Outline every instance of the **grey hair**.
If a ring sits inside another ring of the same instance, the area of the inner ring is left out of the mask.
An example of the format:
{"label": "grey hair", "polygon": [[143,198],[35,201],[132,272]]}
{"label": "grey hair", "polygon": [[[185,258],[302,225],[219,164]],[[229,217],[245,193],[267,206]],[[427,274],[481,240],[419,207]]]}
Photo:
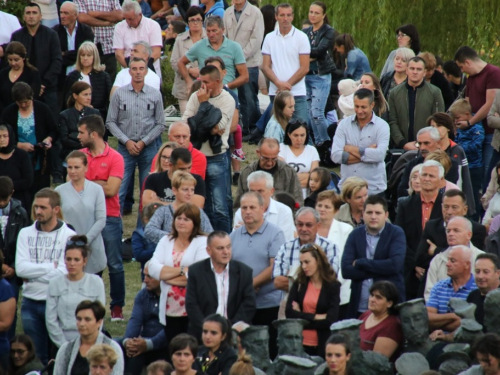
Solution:
{"label": "grey hair", "polygon": [[401,47],[396,50],[395,55],[394,57],[399,56],[401,57],[408,63],[411,58],[415,57],[415,54],[413,50],[409,48],[405,47]]}
{"label": "grey hair", "polygon": [[293,12],[293,8],[291,4],[287,3],[281,3],[277,5],[276,4],[275,11],[275,15],[278,15],[280,8],[288,8],[292,9],[292,13]]}
{"label": "grey hair", "polygon": [[145,48],[148,55],[148,59],[151,57],[152,53],[152,49],[149,43],[146,42],[141,40],[133,43],[133,47],[135,47],[139,45],[143,46]]}
{"label": "grey hair", "polygon": [[240,205],[241,205],[244,198],[249,197],[253,197],[257,199],[258,201],[259,206],[264,206],[264,201],[261,195],[256,192],[250,191],[243,194],[240,199]]}
{"label": "grey hair", "polygon": [[223,19],[219,16],[210,16],[205,19],[205,28],[206,28],[210,26],[217,25],[219,28],[224,29],[224,24]]}
{"label": "grey hair", "polygon": [[61,6],[62,8],[62,6],[68,4],[66,5],[71,5],[76,13],[77,15],[79,12],[79,8],[78,4],[77,4],[72,1],[66,1],[62,3]]}
{"label": "grey hair", "polygon": [[419,173],[422,174],[422,170],[427,167],[437,167],[439,171],[439,179],[444,178],[444,168],[442,164],[435,160],[427,160],[421,165]]}
{"label": "grey hair", "polygon": [[417,138],[418,140],[418,136],[424,134],[429,133],[431,138],[435,141],[437,142],[440,141],[440,136],[439,131],[435,128],[431,126],[427,126],[419,130],[417,134]]}
{"label": "grey hair", "polygon": [[142,14],[142,10],[140,4],[136,1],[129,0],[125,0],[122,5],[121,7],[123,12],[126,13],[124,12],[135,11],[133,12],[137,15]]}
{"label": "grey hair", "polygon": [[171,129],[176,127],[180,125],[187,126],[190,131],[190,128],[188,124],[184,122],[180,121],[176,121],[171,124],[168,129],[168,135],[172,134],[171,133]]}
{"label": "grey hair", "polygon": [[411,179],[414,173],[417,172],[420,174],[422,164],[418,164],[412,168],[410,175],[409,186],[408,190],[407,190],[409,195],[413,195],[414,191],[411,185]]}
{"label": "grey hair", "polygon": [[450,249],[450,253],[451,251],[452,250],[457,249],[461,250],[462,260],[468,258],[471,264],[471,265],[475,263],[474,255],[472,251],[472,249],[467,246],[463,245],[455,245],[457,246],[452,246]]}
{"label": "grey hair", "polygon": [[301,216],[305,214],[310,213],[314,216],[316,222],[318,223],[320,220],[320,216],[318,212],[313,208],[309,207],[302,207],[296,212],[295,216],[295,220],[296,220]]}
{"label": "grey hair", "polygon": [[250,189],[249,185],[251,184],[249,183],[254,183],[263,179],[265,180],[267,189],[272,189],[274,186],[274,180],[273,176],[269,173],[264,171],[253,171],[247,178],[247,185],[248,189]]}
{"label": "grey hair", "polygon": [[448,226],[451,221],[460,221],[466,225],[467,230],[471,232],[473,231],[473,227],[472,223],[468,218],[461,216],[455,216],[451,218],[450,219],[448,222]]}

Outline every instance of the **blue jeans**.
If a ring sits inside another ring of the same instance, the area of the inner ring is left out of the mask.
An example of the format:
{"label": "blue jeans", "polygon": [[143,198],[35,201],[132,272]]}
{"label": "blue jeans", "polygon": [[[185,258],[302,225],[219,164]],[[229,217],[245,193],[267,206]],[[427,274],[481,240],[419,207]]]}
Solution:
{"label": "blue jeans", "polygon": [[36,355],[43,365],[47,365],[49,358],[50,338],[46,327],[45,320],[46,301],[37,301],[24,297],[23,298],[21,308],[21,316],[24,333],[30,336],[35,345]]}
{"label": "blue jeans", "polygon": [[483,192],[485,192],[491,177],[491,172],[495,165],[492,165],[491,161],[495,150],[491,145],[491,143],[493,138],[493,134],[486,134],[483,144],[483,165],[485,166],[484,170],[483,179]]}
{"label": "blue jeans", "polygon": [[144,181],[147,177],[149,173],[152,161],[161,145],[161,137],[159,137],[149,145],[144,148],[138,156],[134,156],[129,153],[125,145],[118,143],[118,152],[123,156],[125,165],[124,176],[119,193],[121,210],[123,210],[126,195],[129,188],[129,184],[134,184],[132,179],[137,165],[139,169],[139,186],[142,187]]}
{"label": "blue jeans", "polygon": [[125,282],[122,255],[122,232],[123,234],[122,219],[119,217],[106,217],[106,224],[102,232],[102,235],[104,243],[110,282],[111,309],[115,306],[123,307],[125,303]]}
{"label": "blue jeans", "polygon": [[309,126],[313,132],[316,144],[322,144],[322,143],[330,140],[327,132],[328,124],[324,114],[327,100],[329,96],[331,85],[331,74],[321,75],[315,75],[311,74],[306,76],[307,102],[310,117],[309,122]]}
{"label": "blue jeans", "polygon": [[238,97],[240,104],[241,119],[243,132],[248,133],[254,128],[260,116],[260,110],[258,98],[258,93],[259,89],[258,85],[259,67],[252,67],[248,68],[249,76],[249,82],[238,88]]}
{"label": "blue jeans", "polygon": [[272,110],[274,97],[270,97],[271,102],[270,103],[263,114],[261,116],[258,121],[257,120],[256,126],[262,134],[264,134],[267,124],[271,118],[271,114]]}
{"label": "blue jeans", "polygon": [[230,189],[228,171],[228,162],[227,153],[225,152],[215,156],[207,157],[207,165],[205,182],[206,186],[206,200],[204,208],[205,211],[210,220],[214,230],[222,230],[230,234],[231,229],[228,205],[228,189]]}

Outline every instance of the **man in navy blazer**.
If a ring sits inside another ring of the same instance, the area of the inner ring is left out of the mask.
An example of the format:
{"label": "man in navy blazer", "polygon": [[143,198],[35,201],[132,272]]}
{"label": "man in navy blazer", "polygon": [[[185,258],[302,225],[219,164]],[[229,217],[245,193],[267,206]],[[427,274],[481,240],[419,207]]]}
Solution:
{"label": "man in navy blazer", "polygon": [[252,269],[243,263],[231,259],[231,239],[225,231],[214,231],[207,238],[207,253],[211,257],[190,266],[188,272],[188,280],[186,298],[186,309],[189,320],[188,333],[200,340],[204,318],[211,314],[217,313],[228,318],[232,324],[242,320],[250,325],[256,309],[256,298],[253,284]]}
{"label": "man in navy blazer", "polygon": [[360,314],[368,309],[369,289],[374,282],[382,280],[391,281],[399,289],[400,302],[405,301],[405,288],[403,272],[406,249],[406,241],[404,233],[400,227],[393,225],[386,221],[388,217],[388,209],[386,200],[376,194],[368,197],[364,205],[363,219],[365,224],[353,230],[346,241],[341,263],[342,274],[345,279],[351,279],[351,294],[347,318],[358,318]]}

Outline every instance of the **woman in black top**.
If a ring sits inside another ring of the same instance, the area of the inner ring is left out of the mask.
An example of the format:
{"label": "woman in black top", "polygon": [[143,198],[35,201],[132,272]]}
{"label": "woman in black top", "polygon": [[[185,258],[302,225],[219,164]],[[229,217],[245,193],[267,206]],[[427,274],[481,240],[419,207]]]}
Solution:
{"label": "woman in black top", "polygon": [[0,176],[7,176],[12,179],[14,186],[13,198],[18,199],[21,203],[23,207],[27,212],[31,212],[31,189],[33,182],[33,169],[30,158],[27,152],[16,147],[15,137],[11,126],[4,124],[0,124]]}
{"label": "woman in black top", "polygon": [[62,148],[60,156],[61,160],[65,160],[66,156],[73,150],[78,150],[82,148],[81,144],[77,137],[78,135],[78,123],[81,118],[89,115],[100,114],[100,112],[96,109],[91,107],[92,90],[90,85],[82,81],[78,81],[71,86],[70,95],[67,102],[68,109],[61,112],[59,120],[59,131]]}
{"label": "woman in black top", "polygon": [[18,42],[12,42],[6,47],[5,54],[9,64],[9,68],[5,68],[0,71],[0,113],[9,105],[13,103],[14,101],[11,96],[13,86],[17,82],[24,82],[31,86],[33,90],[35,99],[38,99],[40,93],[41,83],[40,76],[37,69],[29,63],[26,49],[22,43]]}
{"label": "woman in black top", "polygon": [[226,318],[218,314],[213,314],[204,319],[203,326],[202,337],[203,345],[200,349],[195,363],[192,368],[203,371],[208,375],[229,375],[229,371],[237,359],[237,355],[235,351],[231,346],[231,342],[232,334],[230,325]]}
{"label": "woman in black top", "polygon": [[174,375],[204,375],[204,372],[194,369],[193,369],[198,350],[198,342],[194,337],[184,333],[178,335],[171,340],[169,346],[169,351],[174,370],[171,374]]}
{"label": "woman in black top", "polygon": [[83,81],[89,84],[92,88],[92,93],[91,106],[99,111],[104,121],[106,120],[107,110],[109,102],[109,98],[112,85],[111,79],[108,73],[104,71],[105,66],[101,64],[98,49],[94,43],[87,41],[82,43],[77,53],[76,69],[68,75],[64,87],[64,102],[65,104],[71,95],[71,88],[76,81]]}

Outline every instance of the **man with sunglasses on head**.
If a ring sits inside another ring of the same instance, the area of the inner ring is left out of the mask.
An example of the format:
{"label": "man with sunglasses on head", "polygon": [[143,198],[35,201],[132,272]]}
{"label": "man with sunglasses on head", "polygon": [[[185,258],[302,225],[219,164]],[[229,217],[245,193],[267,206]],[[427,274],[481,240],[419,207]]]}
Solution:
{"label": "man with sunglasses on head", "polygon": [[301,185],[295,170],[286,163],[278,158],[280,147],[279,142],[273,138],[264,138],[259,141],[256,152],[259,157],[258,160],[250,164],[242,170],[238,182],[238,186],[234,203],[234,208],[237,209],[240,205],[240,199],[243,194],[249,190],[247,181],[250,174],[255,171],[264,171],[269,173],[273,176],[274,182],[274,189],[277,191],[282,191],[290,193],[301,206],[303,205],[303,198]]}

